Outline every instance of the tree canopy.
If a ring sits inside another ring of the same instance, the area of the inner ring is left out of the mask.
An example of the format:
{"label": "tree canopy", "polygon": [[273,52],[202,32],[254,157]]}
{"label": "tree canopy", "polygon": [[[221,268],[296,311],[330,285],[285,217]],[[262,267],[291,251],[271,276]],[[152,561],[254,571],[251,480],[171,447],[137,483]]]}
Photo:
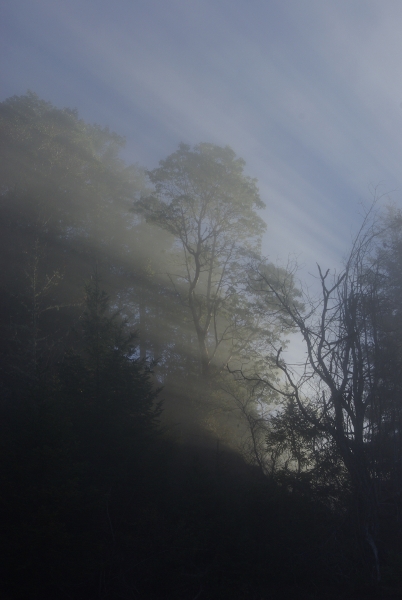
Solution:
{"label": "tree canopy", "polygon": [[254,180],[244,174],[245,163],[228,147],[224,148],[204,143],[192,148],[182,143],[178,150],[160,163],[160,167],[148,173],[150,180],[155,185],[155,193],[138,202],[137,207],[144,212],[149,221],[166,230],[173,235],[180,251],[177,267],[168,274],[183,302],[189,309],[198,341],[201,369],[204,376],[209,372],[211,363],[221,351],[220,361],[225,365],[247,336],[243,329],[251,326],[247,319],[246,313],[250,306],[242,293],[244,285],[244,272],[251,257],[260,253],[261,237],[266,227],[265,223],[256,211],[264,207]]}

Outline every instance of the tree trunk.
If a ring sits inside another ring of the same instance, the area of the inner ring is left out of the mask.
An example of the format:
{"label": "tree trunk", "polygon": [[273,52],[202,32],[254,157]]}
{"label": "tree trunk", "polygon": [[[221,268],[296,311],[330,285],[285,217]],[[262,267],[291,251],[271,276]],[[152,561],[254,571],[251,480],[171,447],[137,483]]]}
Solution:
{"label": "tree trunk", "polygon": [[146,360],[146,332],[145,334],[146,326],[146,311],[144,299],[143,295],[142,285],[140,285],[139,294],[139,340],[140,360]]}
{"label": "tree trunk", "polygon": [[203,377],[208,379],[210,372],[210,362],[209,355],[206,343],[206,334],[202,331],[197,331],[197,336],[199,348],[200,364],[200,372]]}

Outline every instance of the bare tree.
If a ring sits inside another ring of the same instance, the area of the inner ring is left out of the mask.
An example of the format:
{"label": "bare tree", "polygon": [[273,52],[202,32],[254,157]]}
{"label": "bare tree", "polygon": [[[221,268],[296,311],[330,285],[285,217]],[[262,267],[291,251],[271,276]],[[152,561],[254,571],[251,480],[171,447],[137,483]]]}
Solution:
{"label": "bare tree", "polygon": [[378,581],[380,577],[378,550],[379,521],[378,484],[370,444],[373,429],[381,418],[381,409],[375,358],[378,353],[377,319],[381,285],[381,272],[373,259],[380,232],[378,221],[372,217],[372,209],[367,213],[360,231],[356,237],[342,273],[331,276],[329,270],[324,271],[317,265],[321,293],[317,300],[304,295],[304,310],[291,293],[290,280],[276,278],[264,268],[255,269],[250,279],[252,289],[261,293],[271,307],[274,301],[302,335],[306,352],[303,368],[298,372],[284,361],[281,348],[274,348],[273,361],[284,378],[281,386],[270,378],[255,376],[254,381],[280,393],[289,403],[294,403],[307,423],[311,424],[325,438],[334,441],[336,449],[348,472],[354,503],[359,544],[364,564],[370,567],[372,577]]}

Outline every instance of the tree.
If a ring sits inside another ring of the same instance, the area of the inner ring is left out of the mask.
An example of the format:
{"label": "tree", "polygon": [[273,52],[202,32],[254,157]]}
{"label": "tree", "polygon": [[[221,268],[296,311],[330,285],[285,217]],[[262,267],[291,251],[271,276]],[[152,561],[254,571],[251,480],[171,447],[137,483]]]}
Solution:
{"label": "tree", "polygon": [[371,281],[376,281],[377,290],[375,308],[375,341],[372,358],[375,368],[376,385],[375,392],[375,401],[370,404],[370,440],[372,468],[376,478],[382,516],[388,513],[388,518],[382,520],[393,524],[387,527],[387,538],[395,540],[395,531],[399,531],[402,487],[401,473],[402,459],[402,440],[401,436],[402,418],[401,392],[402,388],[402,348],[401,344],[402,324],[401,318],[402,264],[402,214],[393,208],[389,208],[382,221],[383,229],[375,252],[370,270]]}
{"label": "tree", "polygon": [[86,307],[82,317],[82,340],[80,352],[68,352],[61,369],[63,385],[66,391],[70,390],[73,395],[83,406],[92,407],[96,414],[104,412],[110,415],[118,414],[123,426],[132,428],[133,423],[138,423],[143,430],[154,428],[160,412],[160,407],[154,404],[159,391],[153,388],[149,366],[137,357],[137,334],[129,330],[127,321],[121,318],[118,312],[111,313],[109,296],[100,288],[100,279],[96,271],[86,289],[85,301]]}
{"label": "tree", "polygon": [[53,266],[49,271],[60,270],[65,263],[73,266],[60,286],[65,297],[79,291],[97,263],[106,277],[116,284],[128,271],[127,262],[136,256],[135,248],[136,236],[132,234],[137,225],[129,211],[132,203],[145,189],[143,174],[136,166],[127,166],[118,156],[125,143],[124,138],[99,125],[91,125],[78,118],[77,110],[59,109],[29,91],[25,96],[9,98],[0,104],[0,143],[1,251],[4,283],[14,280],[14,266],[21,263],[21,252],[30,251],[37,239],[51,251],[48,261],[53,258]]}
{"label": "tree", "polygon": [[60,593],[93,597],[92,585],[99,596],[101,584],[105,589],[126,572],[128,560],[133,565],[133,557],[145,543],[139,539],[149,506],[160,485],[158,479],[164,466],[158,424],[161,407],[149,367],[137,358],[135,334],[116,312],[111,311],[107,295],[100,287],[99,277],[95,274],[85,290],[85,310],[76,329],[76,349],[68,351],[59,365],[57,376],[41,383],[39,402],[10,403],[6,406],[1,404],[1,456],[0,477],[2,489],[0,508],[5,525],[2,530],[1,551],[6,558],[3,584],[20,597],[57,597]]}
{"label": "tree", "polygon": [[277,302],[305,340],[306,357],[303,372],[296,372],[282,359],[282,348],[277,346],[275,364],[284,377],[283,387],[268,378],[255,379],[281,394],[288,402],[287,412],[296,408],[305,423],[324,439],[334,443],[339,457],[345,465],[350,481],[361,553],[365,564],[372,569],[371,574],[377,581],[380,575],[378,551],[379,529],[378,481],[374,468],[372,435],[383,417],[376,359],[380,351],[378,321],[381,290],[381,274],[374,261],[376,245],[382,230],[375,221],[371,221],[369,211],[356,238],[342,273],[330,279],[329,270],[325,272],[318,265],[318,276],[321,287],[321,297],[315,300],[304,296],[305,309],[295,302],[286,283],[277,281],[264,269],[257,270],[251,277],[251,286],[267,298],[268,303]]}
{"label": "tree", "polygon": [[[182,302],[189,310],[197,338],[202,375],[208,375],[213,361],[224,365],[245,343],[245,329],[248,324],[247,303],[241,289],[245,267],[252,254],[258,253],[262,234],[266,226],[255,210],[265,207],[258,194],[255,181],[244,174],[245,163],[228,147],[223,148],[210,144],[203,143],[192,148],[182,143],[178,150],[160,163],[160,167],[148,173],[150,180],[155,185],[155,193],[143,199],[135,208],[144,212],[148,220],[171,233],[176,241],[179,254],[176,270],[168,274]],[[222,354],[217,362],[219,350]]]}
{"label": "tree", "polygon": [[[140,222],[130,211],[133,201],[146,191],[145,176],[138,167],[126,165],[118,156],[125,143],[124,138],[103,127],[89,124],[80,119],[76,110],[60,109],[29,91],[25,96],[9,98],[0,104],[0,266],[2,271],[0,309],[0,354],[5,375],[2,392],[7,397],[19,387],[23,396],[22,384],[28,377],[28,367],[42,363],[53,367],[63,354],[72,327],[81,313],[83,285],[95,267],[101,269],[114,302],[127,307],[125,315],[134,316],[139,322],[138,305],[152,302],[152,287],[143,275],[147,269],[150,256],[148,244],[150,226]],[[24,375],[11,380],[10,375],[18,372]],[[145,324],[141,323],[144,337],[147,332]]]}

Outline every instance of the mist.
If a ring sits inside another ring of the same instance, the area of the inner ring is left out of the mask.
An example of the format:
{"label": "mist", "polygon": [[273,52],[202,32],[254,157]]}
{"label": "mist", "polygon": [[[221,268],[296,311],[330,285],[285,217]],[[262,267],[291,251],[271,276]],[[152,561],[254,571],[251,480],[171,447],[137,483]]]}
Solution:
{"label": "mist", "polygon": [[401,546],[401,288],[400,133],[402,92],[399,81],[401,9],[372,2],[324,6],[318,1],[256,3],[252,10],[242,2],[152,2],[106,3],[21,2],[4,8],[0,120],[1,374],[0,391],[2,550],[5,560],[0,592],[6,598],[322,598],[399,597]]}

